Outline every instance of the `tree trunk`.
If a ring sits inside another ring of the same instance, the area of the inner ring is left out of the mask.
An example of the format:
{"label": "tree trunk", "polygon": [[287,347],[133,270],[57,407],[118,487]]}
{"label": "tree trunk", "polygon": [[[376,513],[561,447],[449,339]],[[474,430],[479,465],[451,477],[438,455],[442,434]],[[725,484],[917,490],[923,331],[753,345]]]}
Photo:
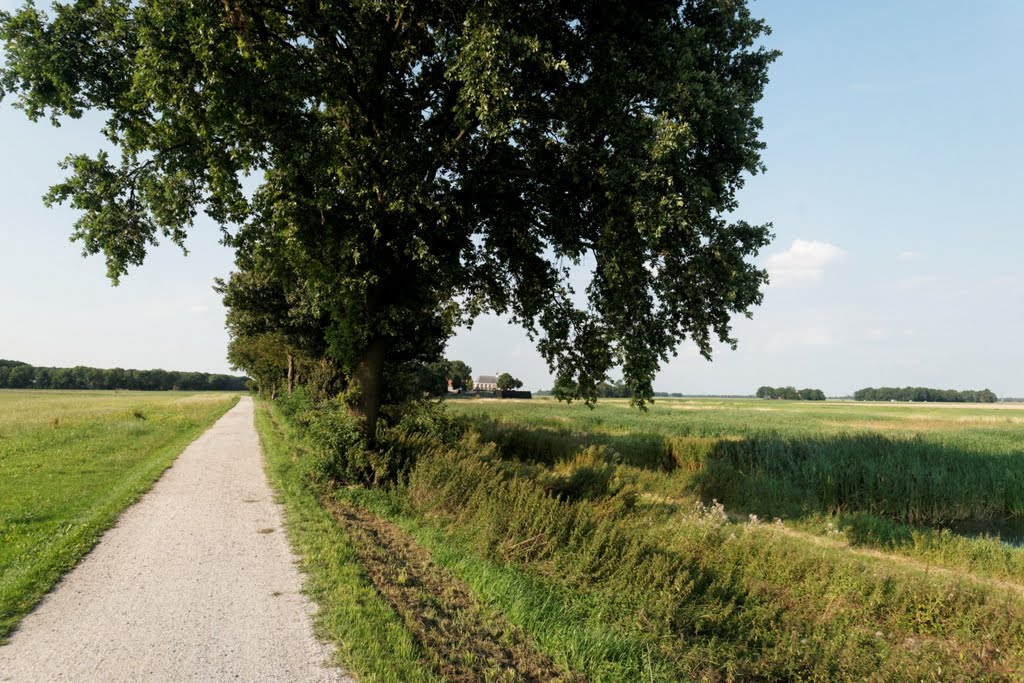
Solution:
{"label": "tree trunk", "polygon": [[383,339],[377,338],[372,340],[352,376],[352,384],[355,390],[355,394],[349,408],[351,413],[360,419],[362,432],[369,449],[376,449],[376,429],[379,412],[383,397],[383,374],[386,351],[386,345]]}
{"label": "tree trunk", "polygon": [[294,362],[294,358],[290,351],[287,355],[287,390],[289,395],[291,395],[293,391],[293,380]]}

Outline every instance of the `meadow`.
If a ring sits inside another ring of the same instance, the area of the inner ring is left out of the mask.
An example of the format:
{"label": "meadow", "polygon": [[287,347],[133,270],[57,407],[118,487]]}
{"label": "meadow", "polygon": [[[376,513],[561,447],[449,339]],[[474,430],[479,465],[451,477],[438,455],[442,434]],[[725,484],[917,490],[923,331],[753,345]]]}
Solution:
{"label": "meadow", "polygon": [[148,490],[186,445],[202,433],[237,402],[237,394],[219,393],[0,390],[0,641],[9,634],[16,624],[77,561],[92,548],[103,532],[113,524],[120,512]]}
{"label": "meadow", "polygon": [[[381,489],[331,485],[317,465],[329,454],[316,438],[324,429],[304,406],[263,404],[260,431],[286,453],[292,486],[318,497],[328,524],[355,567],[364,559],[368,516],[394,529],[371,537],[399,537],[428,551],[437,572],[472,595],[481,611],[505,620],[507,633],[519,633],[561,673],[531,680],[649,681],[706,680],[1008,680],[1024,676],[1024,552],[993,537],[963,537],[946,528],[967,520],[995,528],[1020,516],[1022,408],[723,400],[660,400],[643,414],[622,401],[601,401],[595,409],[546,401],[454,401],[433,417],[428,434],[398,430],[383,441],[392,449],[416,449],[415,463],[397,486]],[[392,596],[390,618],[360,634],[327,622],[320,625],[340,642],[345,663],[369,680],[392,680],[385,666],[353,655],[397,635],[418,671],[445,671],[451,660],[415,634],[444,610],[442,589],[436,599],[416,598],[431,607],[418,613]],[[345,570],[381,599],[409,580],[423,560],[404,566],[397,551],[391,572]],[[494,662],[485,662],[459,680],[530,680]],[[313,562],[311,571],[320,586],[339,584]],[[479,659],[471,631],[459,639],[464,651]],[[334,603],[325,590],[325,611],[366,608]],[[332,556],[330,548],[318,547],[317,556]]]}
{"label": "meadow", "polygon": [[592,410],[580,405],[558,405],[549,400],[526,402],[453,402],[452,409],[471,418],[474,427],[511,457],[550,465],[587,446],[607,446],[625,465],[671,475],[659,478],[666,493],[688,493],[707,502],[715,498],[740,513],[793,518],[816,512],[831,514],[864,512],[910,524],[939,526],[964,520],[991,521],[994,529],[1007,519],[1024,516],[1024,441],[1024,406],[977,407],[971,406],[743,400],[661,400],[642,413],[623,400],[605,400]]}

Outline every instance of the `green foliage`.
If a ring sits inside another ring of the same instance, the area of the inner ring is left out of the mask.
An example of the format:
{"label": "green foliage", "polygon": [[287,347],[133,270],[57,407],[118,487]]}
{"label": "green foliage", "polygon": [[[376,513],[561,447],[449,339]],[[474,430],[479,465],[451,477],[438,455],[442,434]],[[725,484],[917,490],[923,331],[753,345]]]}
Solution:
{"label": "green foliage", "polygon": [[306,426],[312,446],[312,457],[306,462],[312,481],[325,484],[374,483],[378,477],[374,455],[366,451],[365,443],[357,422],[341,401],[331,400],[313,407],[308,407],[297,416],[298,421]]}
{"label": "green foliage", "polygon": [[694,487],[706,498],[742,502],[743,507],[763,515],[793,517],[809,510],[831,513],[864,512],[908,523],[938,525],[964,519],[995,519],[1024,516],[1024,476],[1018,458],[954,448],[920,437],[896,438],[874,434],[844,436],[825,436],[792,440],[767,437],[720,441],[706,457],[703,471],[694,477]]}
{"label": "green foliage", "polygon": [[471,368],[461,360],[443,360],[412,364],[416,376],[414,389],[432,397],[439,397],[446,396],[449,391],[449,382],[451,382],[451,388],[457,391],[466,391],[472,387]]}
{"label": "green foliage", "polygon": [[[350,394],[372,443],[385,366],[436,361],[455,327],[485,310],[508,314],[535,336],[541,353],[559,376],[562,397],[592,400],[611,367],[621,366],[634,402],[650,400],[654,375],[685,338],[710,358],[714,339],[733,345],[730,320],[760,304],[767,273],[750,262],[769,241],[769,226],[731,220],[744,179],[761,170],[760,119],[755,114],[775,52],[760,45],[769,28],[740,2],[659,0],[645,3],[212,3],[76,0],[46,14],[30,5],[0,16],[5,62],[0,69],[0,86],[32,119],[100,113],[113,154],[71,155],[63,163],[69,175],[47,194],[47,202],[69,202],[80,214],[73,235],[87,254],[104,254],[110,278],[121,278],[161,238],[182,246],[200,210],[217,222],[238,255],[238,274],[223,287],[226,301],[246,313],[232,318],[234,335],[284,334],[286,347],[316,360],[326,355],[359,391]],[[582,307],[569,287],[569,269],[592,256],[595,265]],[[242,188],[248,174],[263,179],[252,194]]]}
{"label": "green foliage", "polygon": [[513,390],[523,387],[523,382],[505,371],[497,377],[497,388],[502,391]]}
{"label": "green foliage", "polygon": [[[1018,412],[980,408],[962,409],[802,403],[661,400],[642,416],[620,401],[604,402],[592,410],[548,402],[447,404],[447,411],[468,415],[468,424],[448,420],[440,405],[410,417],[408,436],[431,434],[430,422],[450,425],[416,444],[417,456],[403,485],[376,492],[342,488],[332,493],[402,522],[481,597],[523,628],[556,661],[594,681],[734,679],[738,680],[1001,679],[1021,666],[1024,615],[1017,594],[1024,550],[900,524],[869,512],[870,505],[886,505],[916,486],[923,497],[937,490],[912,479],[935,464],[939,507],[981,502],[977,492],[1003,474],[1019,460]],[[848,511],[833,516],[804,503],[860,476],[869,493],[848,498]],[[716,467],[723,467],[724,504],[700,500],[700,488]],[[774,525],[746,517],[764,503],[784,511],[795,500],[794,516]],[[877,549],[861,553],[858,542]],[[783,490],[786,477],[798,483]],[[889,559],[877,550],[903,555]]]}
{"label": "green foliage", "polygon": [[245,391],[247,378],[217,374],[161,370],[107,369],[78,366],[72,368],[38,367],[15,361],[0,361],[0,388],[26,389],[69,389],[110,390],[121,389],[151,391],[179,390],[184,391]]}
{"label": "green foliage", "polygon": [[962,391],[951,389],[944,390],[919,387],[894,388],[890,387],[873,388],[869,387],[855,391],[853,396],[854,400],[863,401],[891,401],[936,402],[981,403],[994,403],[998,401],[997,396],[988,389],[978,390],[966,390]]}
{"label": "green foliage", "polygon": [[417,385],[423,393],[433,397],[439,397],[447,395],[448,391],[451,365],[449,361],[440,360],[429,363],[424,363],[419,366],[417,373]]}
{"label": "green foliage", "polygon": [[611,447],[626,465],[672,474],[672,490],[725,502],[731,509],[771,517],[798,518],[805,514],[866,513],[905,523],[937,525],[966,520],[993,520],[1024,517],[1021,447],[1016,434],[1018,417],[1008,411],[941,407],[907,413],[908,408],[812,402],[774,403],[769,410],[757,401],[660,401],[643,416],[632,414],[623,403],[609,402],[592,410],[553,406],[551,402],[535,401],[528,405],[451,405],[453,410],[470,414],[472,426],[488,441],[496,443],[504,456],[552,466],[595,444]]}
{"label": "green foliage", "polygon": [[[865,563],[834,548],[818,546],[780,532],[772,525],[731,523],[721,506],[652,505],[617,467],[595,487],[594,465],[605,458],[584,451],[560,473],[518,468],[497,458],[493,448],[471,438],[463,447],[424,455],[410,475],[406,498],[420,520],[431,520],[452,539],[438,541],[450,552],[459,552],[539,575],[592,604],[610,638],[639,638],[647,654],[627,672],[583,656],[580,668],[593,680],[694,680],[726,672],[737,679],[856,680],[873,676],[925,678],[940,670],[971,678],[997,677],[1004,666],[1015,667],[1024,633],[993,589],[983,589],[889,565]],[[977,625],[990,619],[1001,622],[1000,644],[985,658],[960,658],[961,644],[983,636]],[[555,478],[589,483],[576,496],[553,492],[549,484]],[[552,656],[575,658],[563,649]],[[553,644],[571,649],[572,642]]]}
{"label": "green foliage", "polygon": [[266,460],[268,478],[284,505],[289,539],[301,557],[306,590],[319,607],[315,619],[318,633],[336,644],[339,663],[362,680],[386,683],[431,683],[438,681],[418,644],[387,603],[370,582],[358,560],[350,540],[316,498],[316,488],[310,480],[304,438],[295,434],[288,417],[274,408],[291,405],[291,415],[301,410],[301,400],[291,404],[283,396],[273,404],[259,402],[255,420]]}
{"label": "green foliage", "polygon": [[305,390],[298,389],[289,395],[283,395],[275,402],[282,414],[304,429],[311,455],[304,461],[311,483],[330,487],[339,484],[365,484],[369,485],[392,484],[403,478],[413,466],[420,452],[440,445],[455,443],[465,430],[465,421],[446,413],[439,404],[423,401],[408,401],[400,406],[391,405],[379,424],[375,447],[369,450],[357,418],[351,414],[344,397],[314,402]]}
{"label": "green foliage", "polygon": [[798,390],[791,386],[779,387],[761,386],[754,395],[758,398],[767,399],[802,400],[809,400],[822,401],[826,400],[825,394],[819,389],[811,389],[807,388]]}
{"label": "green foliage", "polygon": [[455,360],[450,363],[449,373],[453,389],[467,391],[473,389],[472,369],[464,362],[460,360]]}

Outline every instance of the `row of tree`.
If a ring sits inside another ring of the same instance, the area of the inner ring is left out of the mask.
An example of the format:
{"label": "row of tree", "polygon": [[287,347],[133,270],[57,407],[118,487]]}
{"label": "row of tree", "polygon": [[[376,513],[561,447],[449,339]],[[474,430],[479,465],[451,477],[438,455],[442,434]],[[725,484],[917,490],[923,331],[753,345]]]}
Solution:
{"label": "row of tree", "polygon": [[234,391],[247,390],[248,377],[193,372],[168,371],[160,369],[142,370],[116,368],[106,369],[78,366],[72,368],[38,367],[18,361],[0,360],[0,388],[24,389],[29,388],[39,389],[146,390],[169,390],[200,391],[207,390]]}
{"label": "row of tree", "polygon": [[764,399],[801,400],[823,401],[827,398],[822,390],[806,388],[798,390],[792,386],[778,387],[762,386],[756,391],[755,397]]}
{"label": "row of tree", "polygon": [[980,403],[994,403],[998,401],[998,397],[989,389],[960,391],[952,389],[945,390],[922,387],[884,387],[876,388],[868,387],[856,391],[853,396],[854,400],[863,401],[935,402]]}
{"label": "row of tree", "polygon": [[[714,342],[736,346],[729,321],[760,304],[768,273],[753,260],[771,239],[770,225],[735,220],[738,190],[761,169],[761,121],[756,112],[776,52],[762,45],[769,28],[740,1],[666,0],[634,4],[624,13],[605,3],[562,1],[538,6],[525,3],[189,3],[81,2],[45,14],[31,4],[0,14],[2,92],[32,119],[96,114],[109,143],[101,153],[66,158],[67,176],[46,194],[47,203],[68,203],[80,211],[73,234],[89,255],[102,253],[113,281],[139,265],[160,237],[183,247],[199,213],[211,217],[235,251],[237,272],[222,286],[237,369],[272,380],[283,358],[287,387],[301,381],[328,395],[341,394],[373,450],[381,406],[407,395],[404,382],[440,359],[454,331],[484,312],[498,312],[526,328],[568,398],[594,399],[609,370],[622,366],[635,404],[652,398],[654,376],[685,339],[710,359]],[[568,263],[596,263],[584,302],[574,294]]]}

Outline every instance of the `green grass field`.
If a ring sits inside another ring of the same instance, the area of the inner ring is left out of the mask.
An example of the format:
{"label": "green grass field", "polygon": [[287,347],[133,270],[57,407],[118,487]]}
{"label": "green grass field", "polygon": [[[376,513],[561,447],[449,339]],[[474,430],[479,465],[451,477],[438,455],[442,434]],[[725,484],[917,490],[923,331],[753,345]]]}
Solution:
{"label": "green grass field", "polygon": [[646,414],[631,408],[626,401],[603,401],[593,411],[581,405],[561,405],[542,400],[530,402],[455,402],[451,408],[470,417],[486,439],[497,442],[506,456],[551,465],[587,446],[608,447],[625,465],[658,473],[665,494],[687,494],[709,502],[715,498],[737,513],[794,519],[812,514],[868,513],[909,524],[941,526],[964,521],[990,521],[994,530],[1007,520],[1024,516],[1024,407],[937,406],[767,401],[659,400]]}
{"label": "green grass field", "polygon": [[189,442],[196,438],[237,401],[237,395],[223,393],[47,391],[0,390],[0,640],[7,636],[22,616],[87,552],[123,510],[149,488]]}
{"label": "green grass field", "polygon": [[[447,408],[464,419],[461,438],[433,445],[417,436],[418,461],[402,484],[386,491],[337,486],[319,491],[323,505],[356,505],[401,528],[431,553],[434,562],[471,589],[479,602],[503,616],[561,669],[592,681],[769,680],[1004,680],[1024,677],[1024,551],[990,538],[969,538],[943,529],[967,520],[994,530],[1021,517],[1022,408],[996,407],[663,399],[643,414],[622,401],[602,401],[596,409],[547,401],[453,401]],[[284,439],[297,462],[324,457],[299,429]]]}

